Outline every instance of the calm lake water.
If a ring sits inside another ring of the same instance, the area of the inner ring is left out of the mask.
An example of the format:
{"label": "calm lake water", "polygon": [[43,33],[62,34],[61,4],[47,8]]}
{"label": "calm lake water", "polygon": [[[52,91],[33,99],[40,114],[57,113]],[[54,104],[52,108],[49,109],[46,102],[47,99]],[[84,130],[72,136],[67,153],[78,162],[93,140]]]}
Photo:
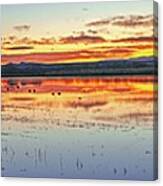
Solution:
{"label": "calm lake water", "polygon": [[2,91],[2,176],[37,177],[70,178],[109,179],[130,179],[153,180],[154,176],[154,158],[155,154],[154,133],[156,127],[153,122],[155,116],[154,109],[154,102],[156,98],[157,85],[153,76],[127,76],[125,77],[110,77],[74,78],[76,77],[66,78],[62,77],[56,78],[10,78],[2,79],[1,83]]}

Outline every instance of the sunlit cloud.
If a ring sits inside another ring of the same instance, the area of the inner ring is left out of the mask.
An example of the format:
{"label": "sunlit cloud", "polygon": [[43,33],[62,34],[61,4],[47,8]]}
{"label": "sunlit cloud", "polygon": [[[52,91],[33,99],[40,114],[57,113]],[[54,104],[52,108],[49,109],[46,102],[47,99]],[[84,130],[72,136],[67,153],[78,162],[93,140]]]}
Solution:
{"label": "sunlit cloud", "polygon": [[98,51],[98,52],[95,50],[85,50],[70,52],[62,52],[44,53],[35,53],[12,55],[2,55],[2,59],[3,63],[9,62],[19,62],[24,61],[35,62],[39,62],[58,63],[56,62],[62,63],[69,62],[94,61],[109,59],[113,59],[114,58],[118,59],[123,58],[127,58],[134,53],[134,50],[133,49],[121,48],[113,48],[111,49]]}
{"label": "sunlit cloud", "polygon": [[84,43],[82,44],[101,43],[106,42],[106,40],[102,37],[98,36],[82,35],[80,36],[71,36],[65,37],[60,39],[60,43],[65,44],[77,44]]}
{"label": "sunlit cloud", "polygon": [[107,46],[95,47],[91,48],[97,50],[102,50],[100,51],[105,50],[120,49],[131,49],[135,51],[141,49],[153,49],[154,48],[154,44],[149,44],[135,45],[126,45],[128,46],[121,44],[123,45]]}
{"label": "sunlit cloud", "polygon": [[[11,40],[10,37],[6,38],[6,40],[8,40],[11,44],[11,41],[13,45],[23,45],[21,44],[25,45],[24,44],[28,45],[26,44],[31,45],[52,45],[56,43],[56,41],[54,37],[47,38],[43,37],[39,39],[35,39],[27,37],[18,38],[14,37],[15,38]],[[3,44],[5,44],[4,41]]]}
{"label": "sunlit cloud", "polygon": [[100,26],[107,25],[111,23],[111,20],[109,19],[103,19],[101,20],[93,21],[86,24],[86,26],[90,27],[91,26]]}
{"label": "sunlit cloud", "polygon": [[3,48],[3,49],[8,50],[30,50],[35,48],[31,46],[16,46],[14,47]]}
{"label": "sunlit cloud", "polygon": [[137,43],[141,42],[139,43],[144,42],[152,42],[156,41],[156,38],[155,38],[151,36],[152,37],[138,37],[124,38],[111,40],[111,42],[116,43],[124,42],[125,44],[125,42],[130,43]]}

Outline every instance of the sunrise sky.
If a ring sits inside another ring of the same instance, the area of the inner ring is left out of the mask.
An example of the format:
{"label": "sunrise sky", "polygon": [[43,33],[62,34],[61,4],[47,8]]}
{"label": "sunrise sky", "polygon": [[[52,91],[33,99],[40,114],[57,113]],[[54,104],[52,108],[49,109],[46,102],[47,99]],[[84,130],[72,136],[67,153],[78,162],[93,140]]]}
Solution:
{"label": "sunrise sky", "polygon": [[49,4],[10,5],[2,5],[2,64],[10,63],[11,62],[18,63],[24,61],[34,62],[53,63],[79,62],[96,61],[108,59],[117,59],[152,56],[154,52],[154,43],[153,24],[158,22],[153,15],[153,5],[151,0],[146,0],[142,1],[127,1],[122,4],[118,2],[71,3]]}

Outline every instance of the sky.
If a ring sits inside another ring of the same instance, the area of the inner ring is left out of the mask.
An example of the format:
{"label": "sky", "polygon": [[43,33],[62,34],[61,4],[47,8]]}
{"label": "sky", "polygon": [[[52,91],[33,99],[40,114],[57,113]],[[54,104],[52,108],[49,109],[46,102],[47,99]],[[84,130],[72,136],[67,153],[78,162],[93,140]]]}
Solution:
{"label": "sky", "polygon": [[154,41],[153,24],[157,23],[156,19],[153,15],[153,2],[149,0],[140,1],[112,2],[67,3],[37,4],[3,5],[1,9],[2,31],[2,64],[11,63],[9,62],[19,63],[23,61],[50,63],[89,62],[110,59],[119,59],[139,57],[152,56],[154,52]]}

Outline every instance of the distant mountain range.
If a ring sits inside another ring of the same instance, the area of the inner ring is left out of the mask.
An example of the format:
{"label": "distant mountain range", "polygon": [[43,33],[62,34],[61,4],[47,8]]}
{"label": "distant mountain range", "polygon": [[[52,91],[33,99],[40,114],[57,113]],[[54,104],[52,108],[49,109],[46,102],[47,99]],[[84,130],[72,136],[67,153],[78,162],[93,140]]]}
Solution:
{"label": "distant mountain range", "polygon": [[45,76],[81,76],[112,75],[145,75],[157,73],[157,58],[151,57],[144,57],[142,58],[136,58],[125,60],[109,60],[94,62],[86,62],[59,64],[55,63],[51,64],[40,63],[34,62],[21,62],[18,64],[14,63],[10,63],[3,65],[2,64],[1,71],[2,77],[12,77]]}

